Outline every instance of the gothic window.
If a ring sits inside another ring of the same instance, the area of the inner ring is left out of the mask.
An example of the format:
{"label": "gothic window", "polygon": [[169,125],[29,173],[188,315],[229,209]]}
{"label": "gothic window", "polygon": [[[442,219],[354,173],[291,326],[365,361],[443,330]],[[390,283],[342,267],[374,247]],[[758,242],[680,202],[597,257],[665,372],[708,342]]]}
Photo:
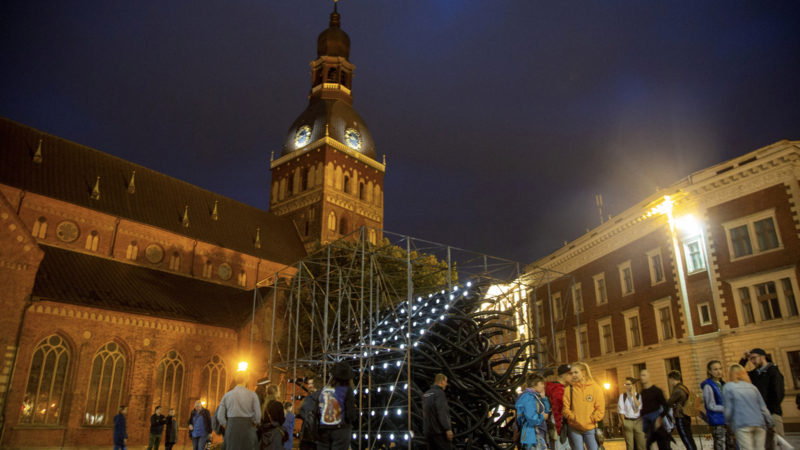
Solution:
{"label": "gothic window", "polygon": [[213,270],[213,265],[211,261],[210,260],[206,260],[204,264],[203,271],[203,277],[206,278],[211,278],[211,277]]}
{"label": "gothic window", "polygon": [[242,287],[246,287],[246,272],[243,270],[241,270],[238,275],[238,285]]}
{"label": "gothic window", "polygon": [[130,260],[136,260],[138,257],[138,246],[136,241],[132,241],[128,246],[126,254],[126,258]]}
{"label": "gothic window", "polygon": [[350,176],[348,175],[344,175],[343,182],[343,189],[345,193],[349,194],[351,193],[350,184]]}
{"label": "gothic window", "polygon": [[305,176],[303,184],[303,189],[309,189],[313,188],[314,184],[315,171],[315,167],[312,165],[310,168],[304,169],[305,173]]}
{"label": "gothic window", "polygon": [[93,229],[87,236],[85,245],[85,249],[92,251],[97,251],[99,242],[99,235],[97,231]]}
{"label": "gothic window", "polygon": [[91,376],[89,385],[87,405],[84,420],[86,425],[110,425],[114,416],[118,411],[122,398],[126,359],[118,344],[114,342],[109,342],[96,352],[93,360]]}
{"label": "gothic window", "polygon": [[171,408],[175,408],[176,414],[180,414],[184,376],[184,365],[181,357],[176,350],[172,350],[163,356],[157,366],[155,386],[152,406],[154,407],[158,405],[162,406],[163,410],[167,411]]}
{"label": "gothic window", "polygon": [[330,231],[336,231],[336,216],[335,214],[332,210],[329,214],[328,219],[328,227]]}
{"label": "gothic window", "polygon": [[381,190],[379,185],[376,185],[374,191],[374,204],[380,206],[382,202],[381,199]]}
{"label": "gothic window", "polygon": [[363,182],[360,182],[359,185],[359,192],[358,190],[359,199],[363,201],[364,200],[365,200],[366,195],[365,190],[365,186]]}
{"label": "gothic window", "polygon": [[342,190],[343,178],[343,172],[341,167],[340,166],[336,166],[335,171],[334,183],[334,187],[339,190]]}
{"label": "gothic window", "polygon": [[227,386],[227,374],[224,362],[218,355],[214,355],[203,368],[201,374],[201,401],[205,401],[205,407],[211,411],[214,411],[225,393]]}
{"label": "gothic window", "polygon": [[41,239],[45,239],[47,230],[47,222],[45,217],[39,217],[35,223],[34,221],[32,232],[33,237]]}
{"label": "gothic window", "polygon": [[180,259],[181,261],[180,255],[178,252],[174,252],[171,257],[170,260],[170,269],[176,271],[180,269]]}
{"label": "gothic window", "polygon": [[290,195],[296,193],[297,191],[295,184],[295,177],[296,179],[294,172],[291,172],[288,179],[289,193]]}
{"label": "gothic window", "polygon": [[59,424],[70,359],[70,353],[66,343],[60,335],[51,335],[40,342],[34,350],[26,389],[22,406],[21,423],[34,424],[55,425]]}
{"label": "gothic window", "polygon": [[345,217],[341,217],[339,223],[339,233],[341,234],[345,234],[348,232],[347,225],[348,227],[347,221]]}

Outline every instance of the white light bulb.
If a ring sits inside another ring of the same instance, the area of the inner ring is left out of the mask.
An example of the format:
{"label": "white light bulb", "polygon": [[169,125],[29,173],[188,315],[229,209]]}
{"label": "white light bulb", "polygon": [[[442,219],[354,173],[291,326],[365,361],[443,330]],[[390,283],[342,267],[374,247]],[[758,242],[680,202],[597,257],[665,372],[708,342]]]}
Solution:
{"label": "white light bulb", "polygon": [[392,393],[394,390],[394,385],[391,385],[389,389]]}
{"label": "white light bulb", "polygon": [[450,305],[445,305],[445,310],[449,309]]}
{"label": "white light bulb", "polygon": [[426,331],[427,330],[422,329],[420,332],[421,335],[424,335]]}
{"label": "white light bulb", "polygon": [[392,327],[390,327],[389,332],[393,332],[394,330],[394,328]]}
{"label": "white light bulb", "polygon": [[[432,308],[432,313],[435,314],[436,312],[436,308]],[[374,341],[373,344],[374,346]]]}
{"label": "white light bulb", "polygon": [[413,346],[416,347],[418,346],[418,342],[415,342]]}
{"label": "white light bulb", "polygon": [[364,434],[364,439],[367,440],[368,439],[368,435],[366,434]]}
{"label": "white light bulb", "polygon": [[455,296],[454,298],[454,295],[450,295],[450,300],[454,300]]}
{"label": "white light bulb", "polygon": [[426,323],[430,323],[431,321],[430,317],[429,319],[428,317],[426,320]]}
{"label": "white light bulb", "polygon": [[408,383],[404,384],[404,390],[407,390],[408,388],[408,384],[406,384]]}
{"label": "white light bulb", "polygon": [[379,441],[381,439],[381,435],[380,434],[376,434],[378,435],[376,436]]}
{"label": "white light bulb", "polygon": [[383,366],[384,369],[387,369],[388,365],[387,363],[384,363]]}
{"label": "white light bulb", "polygon": [[377,390],[377,392],[381,392],[381,387],[378,387]]}
{"label": "white light bulb", "polygon": [[440,320],[444,320],[445,316],[443,315],[441,315],[440,318]]}
{"label": "white light bulb", "polygon": [[404,308],[400,310],[401,314],[404,314],[406,311]]}
{"label": "white light bulb", "polygon": [[379,336],[382,335],[382,330],[378,330],[378,334]]}
{"label": "white light bulb", "polygon": [[369,393],[369,389],[367,388],[365,388],[365,394],[368,394]]}
{"label": "white light bulb", "polygon": [[467,286],[468,288],[472,286],[472,283],[471,282],[467,282],[466,284],[466,288]]}
{"label": "white light bulb", "polygon": [[388,414],[388,410],[384,410],[384,414],[382,415],[387,416]]}
{"label": "white light bulb", "polygon": [[355,439],[357,438],[357,434],[355,433],[353,433],[352,438]]}
{"label": "white light bulb", "polygon": [[392,440],[394,440],[394,436],[395,437],[393,433],[389,435],[389,439]]}
{"label": "white light bulb", "polygon": [[375,411],[373,411],[375,410],[371,411],[371,416],[374,416],[375,415]]}
{"label": "white light bulb", "polygon": [[396,413],[399,417],[402,413],[402,411],[399,407],[396,411]]}
{"label": "white light bulb", "polygon": [[400,367],[402,363],[400,362],[402,361],[397,361],[396,363],[396,367]]}
{"label": "white light bulb", "polygon": [[457,285],[454,287],[454,291],[458,291],[459,290],[459,286]]}

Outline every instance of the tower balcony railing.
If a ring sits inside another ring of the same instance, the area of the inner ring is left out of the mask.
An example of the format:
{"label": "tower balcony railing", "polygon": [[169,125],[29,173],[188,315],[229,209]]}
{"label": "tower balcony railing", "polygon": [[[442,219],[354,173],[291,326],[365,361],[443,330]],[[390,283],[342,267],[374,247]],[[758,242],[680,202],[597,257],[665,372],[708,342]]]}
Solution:
{"label": "tower balcony railing", "polygon": [[318,91],[322,89],[332,91],[340,91],[348,95],[351,95],[351,90],[345,86],[339,83],[323,83],[312,88],[312,93],[316,93]]}

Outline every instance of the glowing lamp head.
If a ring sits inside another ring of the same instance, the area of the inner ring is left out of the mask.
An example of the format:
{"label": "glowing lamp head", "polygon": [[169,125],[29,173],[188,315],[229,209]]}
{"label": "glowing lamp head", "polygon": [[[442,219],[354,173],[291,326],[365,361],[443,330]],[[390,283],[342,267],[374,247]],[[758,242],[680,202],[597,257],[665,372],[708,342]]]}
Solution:
{"label": "glowing lamp head", "polygon": [[602,384],[604,385],[603,386],[605,390],[610,390],[611,388],[611,384],[607,382]]}
{"label": "glowing lamp head", "polygon": [[702,230],[702,226],[700,222],[695,218],[691,215],[687,215],[678,218],[675,220],[675,224],[678,229],[688,235],[699,235]]}
{"label": "glowing lamp head", "polygon": [[242,372],[247,371],[248,367],[248,362],[245,361],[241,361],[238,363],[238,367],[237,371]]}

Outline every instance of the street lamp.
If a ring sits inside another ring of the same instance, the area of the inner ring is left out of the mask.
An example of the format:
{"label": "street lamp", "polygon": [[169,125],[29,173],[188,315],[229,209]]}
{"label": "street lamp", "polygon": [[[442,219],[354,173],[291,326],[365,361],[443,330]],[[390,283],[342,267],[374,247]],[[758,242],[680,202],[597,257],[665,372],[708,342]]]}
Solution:
{"label": "street lamp", "polygon": [[242,372],[247,371],[248,367],[248,362],[244,361],[240,361],[238,364],[238,372]]}

